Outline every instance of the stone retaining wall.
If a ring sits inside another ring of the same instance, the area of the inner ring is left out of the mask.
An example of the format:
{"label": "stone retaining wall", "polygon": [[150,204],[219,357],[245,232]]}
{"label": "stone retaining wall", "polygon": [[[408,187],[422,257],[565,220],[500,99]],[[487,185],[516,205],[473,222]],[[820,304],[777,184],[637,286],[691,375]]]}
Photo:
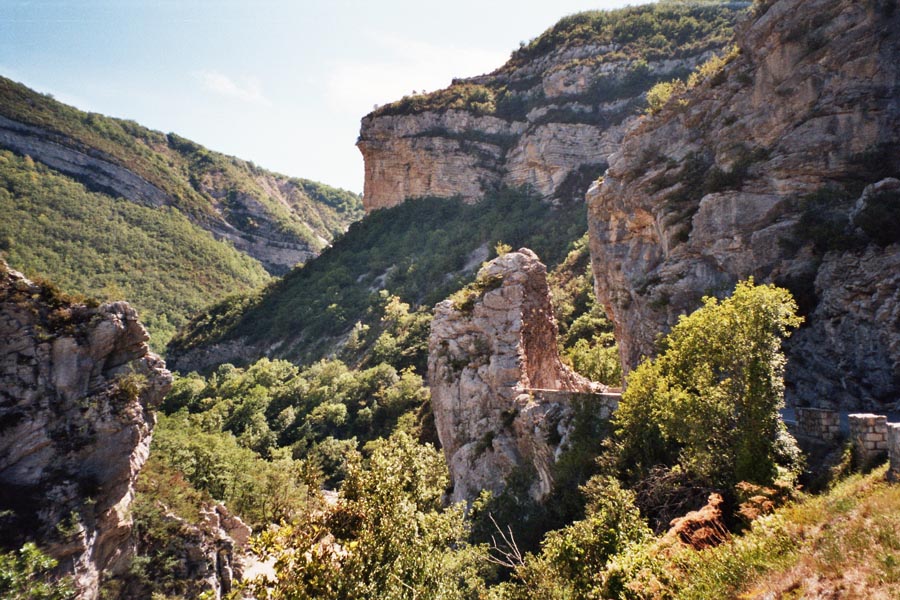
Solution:
{"label": "stone retaining wall", "polygon": [[887,434],[888,451],[890,462],[890,467],[888,476],[891,481],[896,481],[900,480],[900,423],[887,423]]}
{"label": "stone retaining wall", "polygon": [[617,408],[621,397],[621,393],[606,392],[602,393],[582,392],[576,392],[564,390],[536,389],[527,389],[527,391],[537,403],[551,403],[568,406],[581,402],[589,403],[599,409],[595,413],[599,418],[604,420],[609,419]]}
{"label": "stone retaining wall", "polygon": [[883,415],[877,415],[870,413],[849,414],[849,421],[850,439],[857,457],[862,464],[871,464],[881,456],[886,455],[888,448],[888,430],[887,417]]}
{"label": "stone retaining wall", "polygon": [[795,409],[797,428],[797,432],[801,435],[830,442],[837,441],[840,437],[841,433],[840,428],[840,412],[826,409],[803,407]]}

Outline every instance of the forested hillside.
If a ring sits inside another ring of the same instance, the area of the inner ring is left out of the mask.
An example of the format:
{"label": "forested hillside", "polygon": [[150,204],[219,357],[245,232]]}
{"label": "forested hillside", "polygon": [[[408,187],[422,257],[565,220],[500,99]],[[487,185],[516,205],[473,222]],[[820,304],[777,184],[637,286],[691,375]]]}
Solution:
{"label": "forested hillside", "polygon": [[227,293],[251,290],[316,255],[362,214],[358,195],[315,182],[271,173],[247,162],[210,151],[180,136],[149,130],[133,122],[80,111],[0,77],[0,149],[5,149],[0,162],[0,200],[8,217],[0,225],[0,243],[12,266],[35,276],[46,277],[66,290],[115,301],[126,297],[140,309],[153,337],[153,345],[160,350],[191,314]]}
{"label": "forested hillside", "polygon": [[381,332],[379,325],[386,297],[379,292],[397,296],[414,311],[420,309],[429,314],[433,304],[470,281],[478,267],[495,252],[497,243],[534,248],[551,267],[564,259],[568,245],[584,233],[585,208],[577,201],[553,208],[525,190],[503,190],[474,206],[455,199],[429,198],[414,200],[393,208],[378,211],[350,227],[347,233],[315,260],[289,274],[260,293],[230,297],[193,320],[169,346],[174,367],[183,371],[214,367],[217,362],[249,362],[264,355],[308,363],[338,350],[350,335],[354,344],[372,345]]}

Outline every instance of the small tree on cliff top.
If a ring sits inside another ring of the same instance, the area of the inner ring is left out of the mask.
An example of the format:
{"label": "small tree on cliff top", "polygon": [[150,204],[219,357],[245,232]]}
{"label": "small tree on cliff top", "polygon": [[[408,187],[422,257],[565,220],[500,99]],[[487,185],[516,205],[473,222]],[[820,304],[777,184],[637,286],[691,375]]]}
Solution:
{"label": "small tree on cliff top", "polygon": [[644,362],[631,374],[615,420],[621,453],[619,462],[632,478],[642,477],[656,464],[676,465],[691,474],[707,479],[715,485],[728,487],[742,480],[769,484],[776,476],[780,440],[786,433],[778,411],[783,406],[785,358],[780,343],[803,321],[796,313],[796,304],[787,290],[770,285],[754,285],[753,279],[738,284],[732,296],[722,301],[710,297],[704,298],[702,307],[689,316],[683,316],[662,343],[659,357]]}

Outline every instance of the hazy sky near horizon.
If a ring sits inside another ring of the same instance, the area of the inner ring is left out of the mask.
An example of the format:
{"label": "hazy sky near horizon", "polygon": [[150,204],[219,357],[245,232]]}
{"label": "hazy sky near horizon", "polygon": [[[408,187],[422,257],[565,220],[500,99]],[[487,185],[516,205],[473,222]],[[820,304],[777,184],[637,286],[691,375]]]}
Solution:
{"label": "hazy sky near horizon", "polygon": [[81,109],[133,120],[162,132],[175,132],[212,149],[253,161],[264,168],[362,192],[364,162],[355,146],[360,119],[376,105],[391,102],[414,90],[436,90],[449,84],[451,79],[489,72],[503,64],[520,42],[531,40],[566,15],[584,10],[614,8],[637,3],[624,0],[460,0],[439,2],[404,0],[0,0],[0,74]]}

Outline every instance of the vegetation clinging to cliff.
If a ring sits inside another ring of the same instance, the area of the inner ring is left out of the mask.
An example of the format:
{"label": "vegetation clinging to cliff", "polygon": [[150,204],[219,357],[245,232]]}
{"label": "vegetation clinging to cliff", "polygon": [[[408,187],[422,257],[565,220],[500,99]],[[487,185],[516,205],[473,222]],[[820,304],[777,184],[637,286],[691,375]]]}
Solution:
{"label": "vegetation clinging to cliff", "polygon": [[552,27],[514,52],[506,68],[517,66],[547,54],[577,45],[615,45],[614,55],[635,59],[672,58],[723,43],[730,38],[735,11],[748,7],[750,2],[740,2],[665,0],[660,2],[609,11],[596,10],[578,13],[565,17]]}
{"label": "vegetation clinging to cliff", "polygon": [[[648,71],[648,61],[677,58],[723,47],[730,37],[736,16],[750,3],[706,1],[685,2],[673,0],[609,11],[588,11],[567,16],[541,35],[513,52],[510,60],[495,74],[509,74],[552,53],[563,53],[571,47],[597,46],[603,49],[591,55],[567,59],[540,67],[539,77],[557,70],[614,61],[628,61],[626,72],[602,77],[580,99],[588,103],[599,103],[639,95],[660,79]],[[456,80],[447,88],[429,93],[415,93],[376,109],[372,114],[376,116],[403,115],[426,111],[462,110],[509,119],[523,119],[531,109],[554,102],[539,93],[533,93],[527,88],[540,87],[539,80],[505,82],[502,78],[483,77],[476,80],[464,79]],[[577,119],[591,118],[590,113],[584,112]],[[576,118],[574,114],[562,118]]]}

